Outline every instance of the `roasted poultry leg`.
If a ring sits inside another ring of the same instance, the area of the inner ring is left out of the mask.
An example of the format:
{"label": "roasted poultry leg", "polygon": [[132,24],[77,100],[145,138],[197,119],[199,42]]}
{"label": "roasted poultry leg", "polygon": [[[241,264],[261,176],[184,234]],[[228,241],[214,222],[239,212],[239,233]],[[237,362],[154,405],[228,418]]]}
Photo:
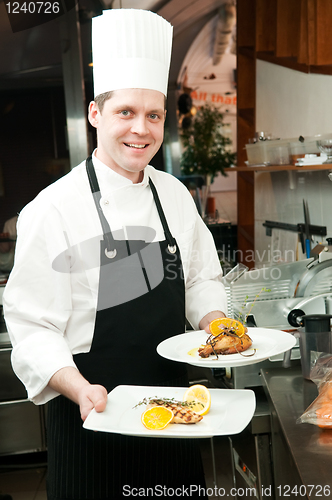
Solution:
{"label": "roasted poultry leg", "polygon": [[245,333],[241,338],[235,335],[231,335],[227,334],[222,334],[216,337],[210,337],[206,345],[198,350],[199,355],[203,358],[207,358],[209,356],[213,354],[219,354],[223,355],[239,353],[244,351],[248,349],[252,344],[250,337]]}

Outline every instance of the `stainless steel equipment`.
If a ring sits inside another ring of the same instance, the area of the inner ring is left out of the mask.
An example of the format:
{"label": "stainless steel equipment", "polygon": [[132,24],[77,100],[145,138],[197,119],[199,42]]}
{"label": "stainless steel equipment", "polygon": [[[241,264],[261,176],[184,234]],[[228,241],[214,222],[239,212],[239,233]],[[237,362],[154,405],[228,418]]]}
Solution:
{"label": "stainless steel equipment", "polygon": [[[281,264],[250,271],[243,265],[238,265],[225,276],[224,281],[228,298],[228,316],[242,320],[246,319],[249,326],[287,330],[299,337],[304,329],[300,324],[292,325],[289,321],[291,311],[300,310],[303,316],[332,315],[332,247],[320,245],[311,251],[312,258],[297,262]],[[263,377],[272,368],[284,368],[286,363],[291,370],[300,368],[300,352],[298,338],[297,343],[290,353],[289,359],[283,355],[276,356],[257,364],[223,370],[212,369],[213,385],[218,386],[236,388],[251,388],[255,390],[258,407],[250,426],[239,435],[231,437],[231,459],[233,470],[233,486],[251,492],[251,497],[260,499],[275,498],[273,487],[275,480],[279,480],[273,467],[275,457],[280,455],[279,443],[275,435],[277,429],[274,416],[260,393],[264,384]],[[288,370],[281,370],[287,379]],[[278,428],[278,437],[282,434]],[[274,423],[273,429],[269,426]]]}
{"label": "stainless steel equipment", "polygon": [[312,368],[317,360],[319,353],[332,353],[332,349],[331,314],[314,314],[306,315],[301,309],[294,309],[289,313],[288,318],[289,323],[293,326],[299,326],[304,327],[304,331],[299,331],[299,337],[302,371],[303,377],[310,380],[310,373]]}
{"label": "stainless steel equipment", "polygon": [[[279,264],[249,271],[247,267],[239,264],[224,277],[224,282],[228,298],[228,316],[243,320],[248,317],[250,326],[264,327],[290,331],[302,330],[299,328],[294,329],[288,320],[289,313],[294,309],[301,309],[306,315],[315,314],[332,314],[332,246],[317,245],[311,252],[312,257],[298,262]],[[279,367],[284,365],[284,356],[280,355],[258,364],[228,369],[224,375],[215,370],[214,377],[221,379],[228,387],[240,388],[257,386],[261,385],[260,370],[269,366]],[[296,345],[291,352],[290,362],[295,361],[299,362],[300,354],[298,340]]]}

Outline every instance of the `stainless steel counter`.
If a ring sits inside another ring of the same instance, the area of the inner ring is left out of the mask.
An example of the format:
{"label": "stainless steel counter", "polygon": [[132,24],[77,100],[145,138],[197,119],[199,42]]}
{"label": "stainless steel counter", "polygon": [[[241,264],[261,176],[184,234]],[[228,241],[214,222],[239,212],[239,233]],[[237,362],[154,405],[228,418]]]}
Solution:
{"label": "stainless steel counter", "polygon": [[273,456],[275,498],[306,498],[310,499],[325,498],[330,498],[332,494],[332,430],[324,430],[312,424],[296,424],[297,420],[316,397],[318,393],[316,386],[313,382],[303,379],[300,366],[293,366],[289,369],[277,368],[262,370],[262,377],[265,391],[270,405],[271,415],[271,433]]}

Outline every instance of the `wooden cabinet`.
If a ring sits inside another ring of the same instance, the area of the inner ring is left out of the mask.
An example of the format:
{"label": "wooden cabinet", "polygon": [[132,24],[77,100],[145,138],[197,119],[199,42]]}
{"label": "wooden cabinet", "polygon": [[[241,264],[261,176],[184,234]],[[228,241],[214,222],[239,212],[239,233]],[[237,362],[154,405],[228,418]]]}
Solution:
{"label": "wooden cabinet", "polygon": [[[254,8],[256,25],[255,42],[255,50],[258,58],[270,57],[275,63],[287,66],[293,64],[294,68],[305,72],[318,71],[332,73],[332,68],[328,68],[332,63],[331,39],[332,5],[331,0],[256,0]],[[325,68],[316,68],[321,66]]]}
{"label": "wooden cabinet", "polygon": [[238,166],[237,170],[238,184],[238,254],[239,260],[250,268],[254,266],[252,258],[255,246],[254,235],[255,218],[254,213],[254,169],[245,168],[246,155],[245,146],[250,138],[254,137],[256,130],[256,60],[260,59],[306,73],[319,73],[332,75],[331,29],[332,25],[332,0],[237,0],[237,134]]}

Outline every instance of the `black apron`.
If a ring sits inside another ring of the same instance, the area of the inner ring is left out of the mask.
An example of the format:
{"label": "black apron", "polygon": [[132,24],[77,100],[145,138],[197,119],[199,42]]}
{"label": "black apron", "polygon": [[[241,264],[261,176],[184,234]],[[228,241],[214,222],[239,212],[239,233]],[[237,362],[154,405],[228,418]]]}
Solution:
{"label": "black apron", "polygon": [[[149,178],[149,184],[165,234],[165,241],[148,243],[142,239],[115,240],[100,206],[101,195],[91,157],[86,162],[90,185],[103,230],[100,252],[100,272],[97,309],[93,339],[89,352],[74,355],[74,360],[80,372],[90,383],[103,385],[109,393],[115,386],[123,384],[138,385],[188,386],[185,364],[165,360],[157,354],[156,347],[162,341],[171,336],[185,332],[185,291],[180,253],[176,241],[171,234],[155,187]],[[59,396],[48,403],[48,478],[47,487],[49,500],[68,500],[105,499],[128,497],[128,492],[133,488],[161,488],[155,492],[158,497],[169,488],[205,488],[204,477],[197,441],[188,439],[140,438],[108,433],[94,432],[83,429],[78,406],[63,396]]]}

